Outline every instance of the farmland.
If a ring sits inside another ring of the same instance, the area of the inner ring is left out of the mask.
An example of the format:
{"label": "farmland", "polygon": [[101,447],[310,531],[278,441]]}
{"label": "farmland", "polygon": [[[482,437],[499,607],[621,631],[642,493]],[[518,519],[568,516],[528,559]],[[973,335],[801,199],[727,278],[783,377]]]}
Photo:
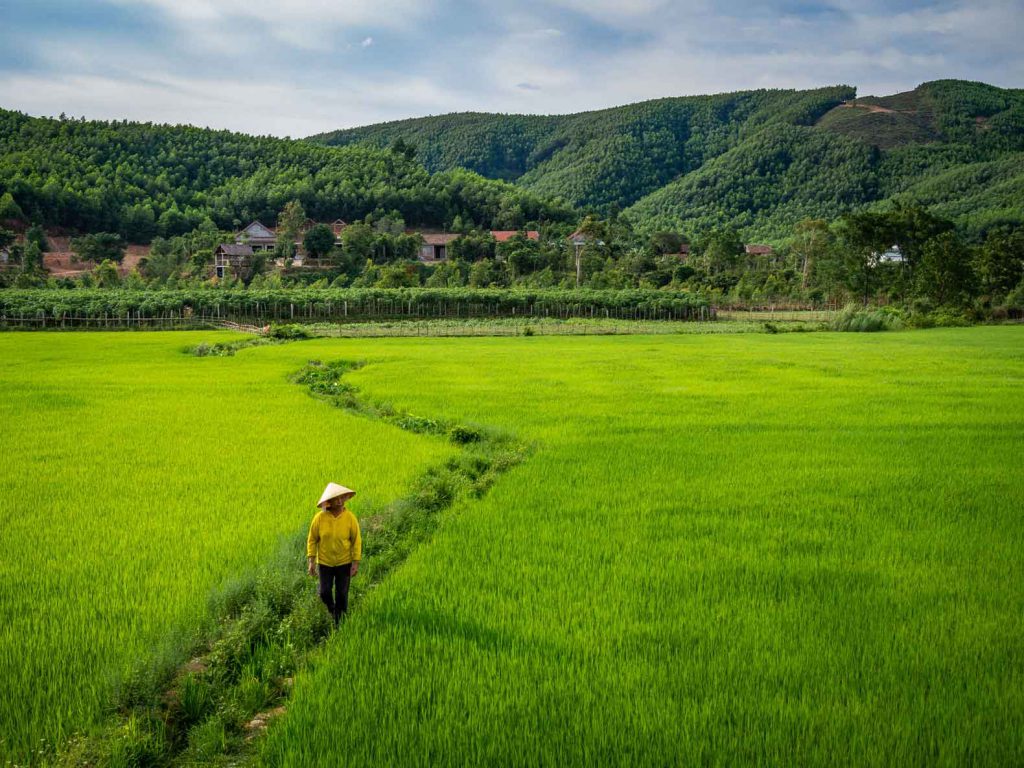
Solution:
{"label": "farmland", "polygon": [[0,419],[5,457],[0,498],[0,540],[5,557],[0,565],[0,684],[17,695],[0,698],[0,762],[41,747],[39,739],[59,740],[96,720],[118,680],[152,655],[169,652],[204,615],[208,593],[271,557],[282,535],[291,534],[307,522],[324,477],[338,473],[365,491],[362,499],[387,498],[399,493],[421,467],[448,450],[415,436],[321,407],[285,378],[292,363],[271,358],[201,359],[181,354],[182,348],[212,334],[141,335],[0,335]]}
{"label": "farmland", "polygon": [[366,490],[359,502],[398,495],[418,472],[454,449],[446,444],[326,407],[286,379],[310,359],[367,361],[345,377],[367,394],[421,414],[502,428],[535,446],[530,458],[503,476],[484,499],[461,502],[444,517],[438,531],[364,601],[296,683],[286,715],[271,727],[260,756],[271,766],[354,764],[903,764],[1019,764],[1024,758],[1024,520],[1024,339],[1019,328],[976,328],[881,334],[680,335],[593,338],[331,339],[247,349],[230,358],[189,358],[180,348],[218,334],[0,334],[0,420],[4,427],[0,592],[0,684],[21,694],[0,702],[1,758],[25,759],[41,738],[58,739],[98,718],[119,674],[203,617],[206,593],[269,556],[281,538],[306,524],[311,496],[328,476]]}

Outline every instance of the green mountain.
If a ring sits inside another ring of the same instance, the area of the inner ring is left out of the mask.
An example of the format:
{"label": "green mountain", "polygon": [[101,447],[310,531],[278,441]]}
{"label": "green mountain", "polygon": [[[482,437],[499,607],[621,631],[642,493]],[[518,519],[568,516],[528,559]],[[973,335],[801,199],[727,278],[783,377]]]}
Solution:
{"label": "green mountain", "polygon": [[317,144],[387,146],[399,139],[415,146],[426,167],[436,172],[459,166],[586,209],[624,208],[641,229],[678,229],[694,235],[714,226],[731,225],[748,238],[784,239],[793,223],[805,217],[832,217],[852,209],[885,204],[892,199],[917,200],[954,219],[970,234],[994,224],[1024,221],[1024,91],[948,79],[925,84],[909,92],[883,97],[855,98],[854,88],[839,86],[805,91],[767,90],[697,97],[669,98],[593,112],[561,116],[457,114],[393,122],[325,134],[309,139]]}
{"label": "green mountain", "polygon": [[836,105],[854,96],[854,89],[842,86],[808,91],[762,90],[711,96],[668,98],[598,111],[561,116],[535,116],[464,113],[392,122],[311,137],[313,142],[336,146],[363,144],[386,147],[399,138],[417,147],[419,159],[433,172],[462,166],[488,177],[509,180],[541,194],[561,197],[581,207],[627,206],[678,177],[694,171],[765,126],[778,123],[810,125]]}
{"label": "green mountain", "polygon": [[75,230],[120,232],[132,241],[182,234],[208,218],[223,230],[257,218],[271,225],[286,201],[300,199],[308,215],[318,220],[359,219],[370,213],[398,211],[410,225],[442,226],[456,218],[483,226],[507,229],[548,220],[575,221],[576,214],[565,206],[553,206],[529,190],[458,169],[430,175],[421,164],[400,153],[368,147],[325,147],[306,142],[181,126],[39,118],[0,109],[0,219],[20,218]]}

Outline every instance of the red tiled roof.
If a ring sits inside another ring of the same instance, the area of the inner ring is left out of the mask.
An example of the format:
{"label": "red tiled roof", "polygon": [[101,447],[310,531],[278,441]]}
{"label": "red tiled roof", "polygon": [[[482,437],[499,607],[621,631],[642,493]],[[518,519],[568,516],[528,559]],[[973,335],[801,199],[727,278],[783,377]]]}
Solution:
{"label": "red tiled roof", "polygon": [[[490,233],[493,238],[498,242],[505,242],[514,236],[520,234],[521,230],[515,230],[493,231],[493,229]],[[530,230],[525,232],[526,237],[531,240],[539,240],[539,231]]]}
{"label": "red tiled roof", "polygon": [[751,244],[745,245],[745,253],[752,255],[767,255],[773,253],[773,249],[770,245]]}

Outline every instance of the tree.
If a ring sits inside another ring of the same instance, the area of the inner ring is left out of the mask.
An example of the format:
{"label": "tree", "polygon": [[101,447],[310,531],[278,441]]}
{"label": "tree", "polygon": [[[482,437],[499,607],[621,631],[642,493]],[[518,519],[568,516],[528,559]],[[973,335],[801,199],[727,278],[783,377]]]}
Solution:
{"label": "tree", "polygon": [[342,230],[341,237],[342,250],[347,258],[360,264],[372,259],[374,254],[375,236],[373,230],[366,223],[356,222]]}
{"label": "tree", "polygon": [[35,276],[44,274],[46,271],[43,258],[43,253],[36,242],[26,242],[23,247],[22,252],[22,273]]}
{"label": "tree", "polygon": [[812,273],[817,265],[827,260],[834,238],[827,221],[823,219],[805,219],[794,225],[794,236],[790,247],[797,261],[797,267],[801,277],[801,287],[806,288]]}
{"label": "tree", "polygon": [[41,252],[45,253],[50,250],[50,246],[43,228],[39,224],[34,224],[26,230],[25,237],[26,242],[31,242],[37,245]]}
{"label": "tree", "polygon": [[116,263],[110,259],[104,259],[93,271],[93,276],[98,287],[105,288],[117,287],[120,283],[120,278]]}
{"label": "tree", "polygon": [[450,258],[463,260],[471,262],[483,259],[494,259],[496,242],[489,232],[477,230],[460,236],[447,245],[447,250]]}
{"label": "tree", "polygon": [[8,246],[15,242],[16,234],[13,230],[6,229],[0,226],[0,248]]}
{"label": "tree", "polygon": [[686,241],[684,237],[678,233],[662,231],[653,233],[650,237],[649,242],[650,246],[656,253],[663,254],[677,254],[681,252],[681,247]]}
{"label": "tree", "polygon": [[390,146],[390,151],[403,157],[410,161],[415,159],[417,152],[416,147],[410,143],[406,142],[402,137],[398,137]]}
{"label": "tree", "polygon": [[329,254],[335,243],[335,239],[333,231],[330,227],[324,224],[318,224],[307,231],[303,239],[303,244],[308,257],[316,259],[323,259]]}
{"label": "tree", "polygon": [[419,280],[415,265],[411,264],[394,264],[379,268],[379,276],[374,287],[385,288],[414,287],[419,286]]}
{"label": "tree", "polygon": [[737,267],[744,252],[744,245],[737,232],[730,228],[714,228],[699,245],[701,261],[705,271],[710,275],[714,275],[734,271]]}
{"label": "tree", "polygon": [[288,259],[294,257],[297,242],[306,220],[306,213],[300,201],[293,200],[285,204],[278,218],[276,251],[278,256]]}
{"label": "tree", "polygon": [[145,281],[140,273],[138,267],[130,269],[131,270],[123,282],[123,287],[132,290],[140,290],[146,287]]}
{"label": "tree", "polygon": [[926,296],[941,306],[961,306],[969,300],[974,290],[974,275],[971,269],[971,254],[959,237],[953,232],[945,232],[925,242],[920,251],[920,257],[915,277],[917,294]]}
{"label": "tree", "polygon": [[0,198],[0,222],[7,221],[24,221],[26,218],[24,213],[13,197],[10,192],[5,192]]}
{"label": "tree", "polygon": [[124,207],[121,214],[122,228],[122,234],[126,241],[138,243],[149,243],[157,233],[158,229],[156,217],[151,206],[144,203],[139,203],[134,205]]}
{"label": "tree", "polygon": [[999,229],[989,233],[983,244],[976,252],[974,267],[982,292],[990,296],[1004,297],[1016,288],[1024,277],[1024,229]]}
{"label": "tree", "polygon": [[901,263],[902,287],[904,293],[914,282],[914,272],[921,255],[921,251],[926,243],[940,234],[952,231],[954,227],[952,222],[934,215],[919,205],[907,205],[897,202],[894,208],[886,217],[892,242],[886,244],[886,248],[894,244],[898,245],[903,259]]}
{"label": "tree", "polygon": [[883,274],[879,269],[878,255],[894,244],[890,222],[886,215],[872,212],[843,215],[836,225],[839,252],[842,260],[841,277],[843,283],[852,294],[860,296],[865,305],[877,291]]}
{"label": "tree", "polygon": [[468,283],[469,287],[481,287],[500,286],[504,284],[504,272],[501,263],[488,259],[482,259],[472,264],[469,274]]}
{"label": "tree", "polygon": [[173,242],[162,237],[156,237],[152,242],[149,254],[142,261],[140,265],[141,272],[146,278],[156,280],[166,280],[179,272],[185,262],[183,245],[180,238],[175,238]]}
{"label": "tree", "polygon": [[460,264],[456,262],[443,262],[433,267],[429,275],[423,284],[427,287],[435,288],[442,287],[461,287],[465,285],[465,277],[460,268]]}
{"label": "tree", "polygon": [[175,205],[163,212],[160,216],[157,223],[157,229],[160,235],[167,237],[184,234],[190,230],[189,221]]}
{"label": "tree", "polygon": [[101,232],[93,234],[88,234],[71,240],[71,248],[81,260],[94,262],[98,264],[104,260],[108,260],[118,263],[122,262],[126,249],[126,245],[119,235],[111,233]]}

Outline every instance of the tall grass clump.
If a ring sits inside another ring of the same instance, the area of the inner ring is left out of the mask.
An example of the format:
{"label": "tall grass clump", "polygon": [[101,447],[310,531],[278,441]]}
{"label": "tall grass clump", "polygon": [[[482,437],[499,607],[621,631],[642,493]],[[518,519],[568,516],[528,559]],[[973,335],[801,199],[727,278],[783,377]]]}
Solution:
{"label": "tall grass clump", "polygon": [[894,308],[883,307],[879,308],[868,308],[855,304],[847,304],[830,323],[830,329],[835,331],[850,332],[875,332],[902,329],[904,325],[901,312]]}

